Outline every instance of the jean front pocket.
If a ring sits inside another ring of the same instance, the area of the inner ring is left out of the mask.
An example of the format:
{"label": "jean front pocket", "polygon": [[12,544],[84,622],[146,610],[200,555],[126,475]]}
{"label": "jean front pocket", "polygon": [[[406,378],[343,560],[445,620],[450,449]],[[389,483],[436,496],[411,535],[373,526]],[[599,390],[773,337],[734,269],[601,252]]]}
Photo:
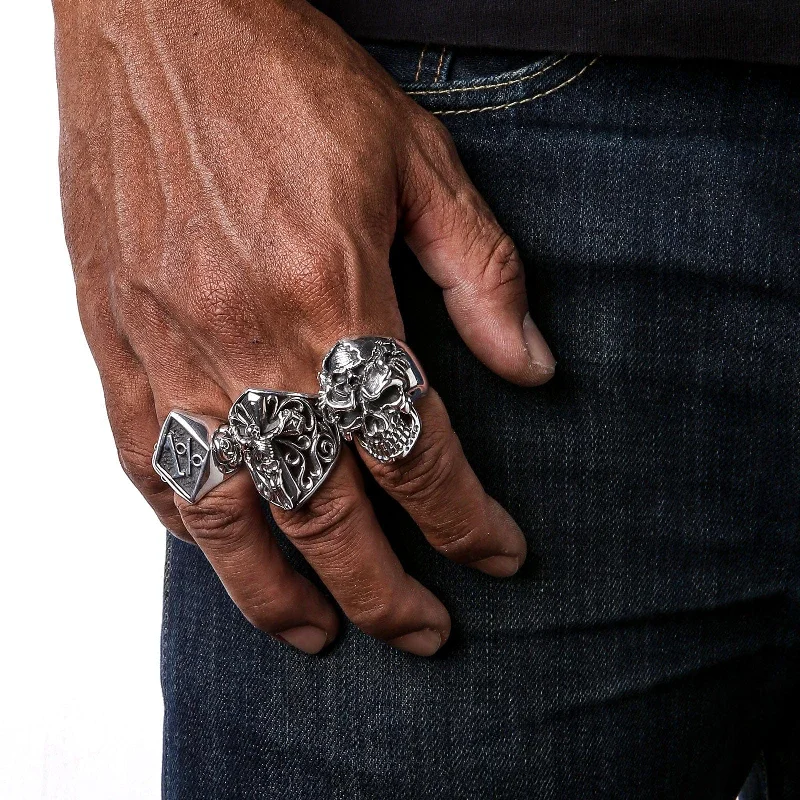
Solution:
{"label": "jean front pocket", "polygon": [[546,97],[568,86],[580,78],[596,61],[598,57],[576,54],[550,54],[530,59],[523,66],[508,70],[496,69],[505,62],[519,62],[522,54],[498,53],[488,56],[484,53],[469,51],[456,51],[450,60],[446,80],[416,80],[401,84],[406,93],[435,115],[446,116],[501,111]]}

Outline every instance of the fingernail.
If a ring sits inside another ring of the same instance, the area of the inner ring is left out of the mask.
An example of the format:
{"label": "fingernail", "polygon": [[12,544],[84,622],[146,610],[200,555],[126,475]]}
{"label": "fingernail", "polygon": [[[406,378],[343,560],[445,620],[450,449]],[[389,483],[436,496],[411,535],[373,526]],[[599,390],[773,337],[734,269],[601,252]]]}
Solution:
{"label": "fingernail", "polygon": [[394,639],[388,643],[402,650],[421,656],[429,656],[434,654],[442,645],[442,636],[438,631],[431,629],[424,629],[401,636]]}
{"label": "fingernail", "polygon": [[554,374],[556,362],[544,338],[528,312],[523,321],[523,335],[526,347],[531,364],[535,371],[549,375]]}
{"label": "fingernail", "polygon": [[518,557],[497,555],[473,562],[471,566],[480,570],[494,577],[508,577],[516,573],[520,566],[520,560]]}
{"label": "fingernail", "polygon": [[327,642],[328,636],[325,631],[317,627],[308,625],[296,627],[274,635],[276,638],[289,644],[300,650],[310,654],[315,654],[322,650]]}

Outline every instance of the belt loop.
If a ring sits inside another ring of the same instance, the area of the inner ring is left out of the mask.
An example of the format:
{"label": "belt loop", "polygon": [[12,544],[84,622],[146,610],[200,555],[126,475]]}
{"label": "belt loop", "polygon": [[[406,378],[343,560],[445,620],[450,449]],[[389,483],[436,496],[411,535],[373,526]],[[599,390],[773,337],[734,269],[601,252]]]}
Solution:
{"label": "belt loop", "polygon": [[425,57],[428,47],[427,43],[421,49],[418,61],[414,78],[414,83],[420,82],[424,64]]}
{"label": "belt loop", "polygon": [[453,56],[453,49],[450,47],[442,46],[437,67],[437,71],[434,77],[434,83],[442,81],[446,81]]}
{"label": "belt loop", "polygon": [[436,83],[446,80],[453,53],[452,48],[446,46],[425,44],[421,50],[414,79],[414,83]]}

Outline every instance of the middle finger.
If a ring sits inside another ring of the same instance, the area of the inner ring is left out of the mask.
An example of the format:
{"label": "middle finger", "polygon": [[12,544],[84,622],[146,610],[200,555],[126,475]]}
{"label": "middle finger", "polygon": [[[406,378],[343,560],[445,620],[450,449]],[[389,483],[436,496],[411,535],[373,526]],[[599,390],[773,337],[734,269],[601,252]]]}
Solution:
{"label": "middle finger", "polygon": [[525,560],[527,549],[525,537],[510,515],[492,498],[488,496],[468,463],[441,399],[435,391],[431,391],[416,404],[422,423],[419,438],[408,456],[395,462],[379,462],[359,446],[359,452],[379,484],[406,509],[431,544],[439,551],[456,562],[474,567],[496,577],[506,577],[514,574]]}

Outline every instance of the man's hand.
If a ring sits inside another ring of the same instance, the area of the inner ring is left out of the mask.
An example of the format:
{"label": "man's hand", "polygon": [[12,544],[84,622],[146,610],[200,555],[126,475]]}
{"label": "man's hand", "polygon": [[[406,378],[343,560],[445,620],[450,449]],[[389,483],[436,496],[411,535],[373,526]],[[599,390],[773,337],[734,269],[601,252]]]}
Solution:
{"label": "man's hand", "polygon": [[[268,530],[248,474],[240,472],[192,506],[177,499],[154,474],[150,461],[161,422],[172,407],[224,419],[233,400],[248,386],[314,392],[322,355],[342,336],[383,335],[404,338],[388,264],[389,252],[398,224],[428,274],[443,290],[451,319],[474,354],[498,374],[523,386],[544,383],[554,372],[553,356],[527,313],[523,269],[516,251],[463,171],[445,128],[403,94],[383,70],[333,23],[300,0],[55,0],[61,125],[61,169],[66,236],[75,273],[81,318],[102,379],[122,466],[171,532],[200,546],[237,605],[253,624],[308,652],[316,652],[337,635],[337,614],[318,590],[289,566]],[[274,513],[276,520],[324,581],[349,618],[365,631],[420,656],[434,653],[450,634],[449,614],[435,596],[402,570],[366,499],[353,452],[346,449],[329,479],[301,511]],[[526,556],[525,538],[508,514],[485,493],[465,459],[440,398],[433,392],[418,403],[423,432],[411,455],[397,464],[380,464],[361,453],[378,482],[407,509],[434,548],[458,562],[500,577],[514,573]]]}

